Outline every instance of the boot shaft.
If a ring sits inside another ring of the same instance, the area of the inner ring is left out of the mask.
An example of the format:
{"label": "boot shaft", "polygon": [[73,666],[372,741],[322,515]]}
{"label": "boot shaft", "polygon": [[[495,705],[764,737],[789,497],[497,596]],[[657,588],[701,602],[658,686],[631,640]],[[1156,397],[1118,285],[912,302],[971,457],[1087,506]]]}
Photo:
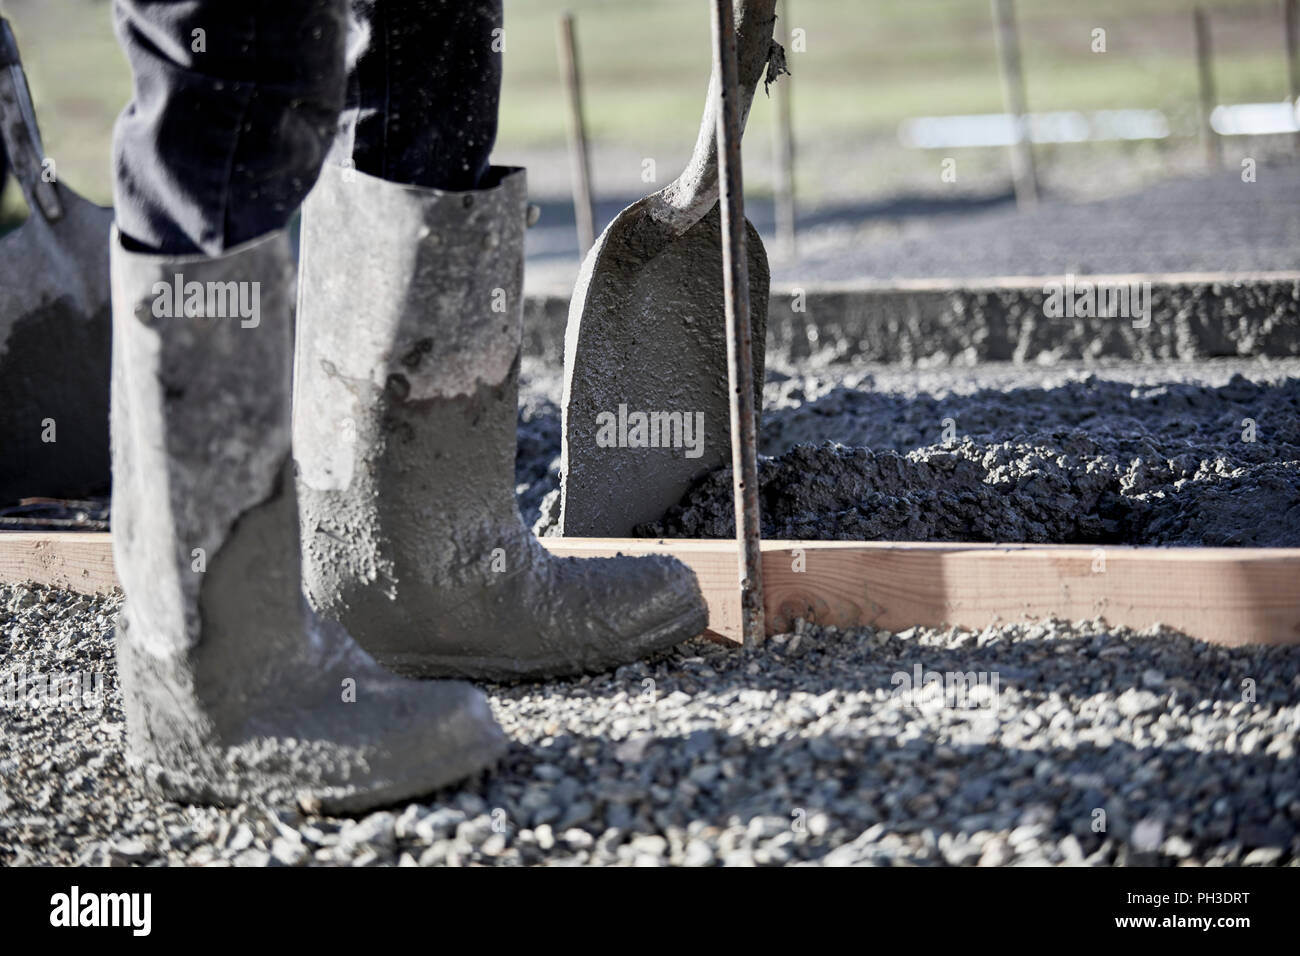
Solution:
{"label": "boot shaft", "polygon": [[296,430],[307,439],[297,457],[304,484],[321,491],[348,488],[353,467],[350,448],[371,395],[382,394],[382,408],[415,407],[429,401],[471,398],[486,388],[509,387],[521,340],[526,181],[523,170],[494,168],[488,188],[462,194],[396,184],[349,169],[329,166],[303,208],[300,331],[296,368]]}
{"label": "boot shaft", "polygon": [[303,519],[304,583],[316,608],[352,608],[349,620],[386,613],[385,604],[397,600],[423,625],[421,593],[477,580],[496,555],[514,569],[523,566],[534,544],[518,517],[513,480],[516,441],[518,355],[521,341],[523,247],[527,208],[524,171],[496,169],[487,189],[457,193],[397,185],[350,170],[330,168],[304,208],[294,431]]}
{"label": "boot shaft", "polygon": [[[517,377],[522,317],[523,238],[526,214],[526,179],[522,170],[495,169],[494,186],[474,192],[456,193],[398,185],[350,170],[330,168],[304,208],[298,344],[295,375],[295,449],[301,490],[308,512],[305,535],[312,538],[316,520],[347,541],[340,550],[319,535],[306,545],[335,549],[320,565],[361,564],[370,578],[405,560],[442,565],[460,560],[441,544],[456,545],[457,536],[448,533],[446,542],[412,541],[401,534],[407,516],[432,510],[493,515],[503,522],[516,522],[512,481],[517,413]],[[461,536],[457,540],[469,551],[478,546]],[[365,540],[387,543],[368,551]]]}
{"label": "boot shaft", "polygon": [[126,723],[126,758],[142,771],[148,789],[170,799],[225,803],[247,800],[289,803],[304,794],[325,808],[352,810],[389,803],[443,786],[494,761],[504,745],[484,697],[468,685],[414,683],[387,673],[341,629],[309,614],[301,590],[298,512],[290,456],[290,391],[294,270],[287,236],[278,232],[216,259],[180,259],[132,254],[115,243],[112,262],[114,301],[113,441],[115,558],[128,601],[115,638]]}
{"label": "boot shaft", "polygon": [[[126,251],[115,235],[112,247],[113,331],[113,395],[111,419],[114,484],[113,508],[115,560],[129,601],[133,646],[159,656],[187,652],[200,637],[199,604],[207,570],[244,514],[282,492],[290,456],[290,384],[294,271],[287,234],[275,233],[216,259],[154,256]],[[279,568],[298,561],[295,542],[289,539],[278,553],[262,557]]]}

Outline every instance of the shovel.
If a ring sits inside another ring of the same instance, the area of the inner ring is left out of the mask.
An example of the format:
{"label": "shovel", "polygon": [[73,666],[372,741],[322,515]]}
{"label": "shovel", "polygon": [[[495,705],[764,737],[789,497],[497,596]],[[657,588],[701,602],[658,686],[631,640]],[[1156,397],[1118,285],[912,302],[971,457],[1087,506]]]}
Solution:
{"label": "shovel", "polygon": [[[620,537],[631,535],[637,525],[659,519],[700,477],[731,462],[727,345],[725,316],[716,129],[721,72],[716,51],[708,100],[692,159],[676,182],[624,209],[599,238],[582,264],[570,309],[565,341],[560,532],[566,536]],[[765,68],[772,81],[781,70],[770,66],[776,0],[738,0],[735,6],[741,130]],[[766,254],[757,230],[746,220],[755,408],[761,409],[765,335],[770,276]]]}
{"label": "shovel", "polygon": [[76,498],[108,490],[110,480],[108,412],[109,404],[110,332],[109,236],[113,212],[89,202],[50,176],[15,39],[7,21],[0,17],[0,133],[13,175],[29,206],[28,220],[0,240],[0,504],[31,496]]}

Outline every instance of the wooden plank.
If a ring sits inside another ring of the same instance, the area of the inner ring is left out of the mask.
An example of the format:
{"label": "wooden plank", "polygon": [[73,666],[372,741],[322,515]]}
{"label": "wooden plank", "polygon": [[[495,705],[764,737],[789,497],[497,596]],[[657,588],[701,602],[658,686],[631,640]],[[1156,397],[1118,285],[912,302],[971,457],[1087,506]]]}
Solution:
{"label": "wooden plank", "polygon": [[[1300,643],[1300,549],[1156,548],[1106,546],[765,541],[763,545],[768,634],[790,629],[796,617],[841,627],[867,623],[895,631],[916,625],[982,627],[998,622],[1056,617],[1069,620],[1103,618],[1112,625],[1143,629],[1161,623],[1203,640],[1226,645]],[[588,555],[669,553],[695,569],[710,606],[710,628],[726,639],[737,642],[739,613],[735,598],[736,552],[732,542],[545,539],[554,554]]]}
{"label": "wooden plank", "polygon": [[110,533],[51,533],[1,532],[0,537],[0,583],[31,582],[89,594],[109,592],[117,586],[113,563]]}
{"label": "wooden plank", "polygon": [[[908,627],[957,625],[978,628],[997,622],[1055,617],[1072,620],[1100,617],[1112,625],[1143,629],[1160,623],[1218,645],[1300,644],[1300,549],[1160,548],[1072,545],[967,544],[767,541],[762,544],[768,634],[790,629],[796,617],[841,627],[867,623],[897,631]],[[740,614],[736,587],[738,551],[734,540],[574,539],[546,538],[541,542],[556,555],[594,557],[669,553],[694,569],[710,607],[710,629],[725,640],[740,642]],[[29,581],[91,593],[109,591],[115,586],[109,534],[39,534],[0,532],[0,582]]]}

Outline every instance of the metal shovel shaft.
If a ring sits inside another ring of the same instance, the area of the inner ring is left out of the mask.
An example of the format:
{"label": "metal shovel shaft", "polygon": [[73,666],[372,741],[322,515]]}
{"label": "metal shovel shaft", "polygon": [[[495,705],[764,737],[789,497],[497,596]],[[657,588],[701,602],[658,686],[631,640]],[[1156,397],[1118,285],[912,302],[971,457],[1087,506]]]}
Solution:
{"label": "metal shovel shaft", "polygon": [[712,22],[715,53],[720,69],[720,107],[717,111],[717,134],[720,169],[720,202],[730,402],[730,416],[735,514],[740,558],[739,571],[743,642],[746,648],[756,647],[764,638],[764,617],[760,541],[760,520],[756,452],[756,420],[753,395],[752,338],[741,153],[742,122],[733,0],[714,0]]}

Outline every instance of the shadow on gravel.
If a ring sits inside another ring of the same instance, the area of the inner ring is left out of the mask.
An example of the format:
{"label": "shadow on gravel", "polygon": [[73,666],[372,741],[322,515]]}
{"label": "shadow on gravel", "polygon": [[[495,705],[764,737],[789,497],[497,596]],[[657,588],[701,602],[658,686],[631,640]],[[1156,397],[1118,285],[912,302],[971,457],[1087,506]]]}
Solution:
{"label": "shadow on gravel", "polygon": [[[550,824],[556,833],[600,819],[628,843],[676,829],[712,832],[739,828],[754,838],[741,855],[761,864],[791,861],[957,863],[1008,861],[1014,856],[1093,863],[1170,864],[1187,857],[1239,862],[1254,850],[1256,863],[1300,853],[1300,802],[1292,728],[1283,725],[1279,708],[1291,704],[1300,655],[1295,648],[1216,649],[1176,634],[1096,634],[1042,641],[1055,624],[1023,626],[1024,640],[953,648],[868,631],[775,643],[760,674],[749,673],[755,657],[703,648],[703,656],[633,666],[579,683],[498,689],[500,697],[530,696],[571,701],[605,697],[626,700],[606,737],[553,726],[540,738],[517,742],[500,770],[466,790],[505,811],[522,828]],[[917,664],[926,672],[998,675],[997,708],[912,704],[899,696],[896,675],[912,675]],[[691,696],[691,720],[676,695]],[[1247,680],[1256,698],[1242,699]],[[456,802],[450,791],[433,802]],[[655,700],[639,698],[651,686]]]}
{"label": "shadow on gravel", "polygon": [[[526,697],[538,692],[559,695],[571,700],[619,698],[641,694],[645,680],[653,681],[656,692],[707,693],[723,706],[745,690],[771,694],[774,702],[798,693],[852,692],[893,694],[896,674],[914,675],[917,663],[927,672],[997,675],[999,691],[1042,700],[1052,696],[1063,700],[1146,690],[1181,713],[1192,713],[1216,703],[1249,708],[1293,705],[1300,685],[1300,647],[1215,647],[1166,628],[1146,633],[1110,628],[1101,620],[1072,626],[1058,621],[1003,624],[984,633],[993,637],[985,643],[980,631],[923,632],[915,627],[895,634],[865,628],[833,633],[808,625],[821,639],[777,634],[757,655],[701,641],[684,646],[702,655],[683,659],[678,654],[573,681],[492,685],[492,692],[504,698]],[[914,640],[917,633],[944,633],[947,645]],[[746,668],[757,659],[763,665],[752,675]],[[1244,691],[1254,694],[1254,701],[1243,703]],[[1010,628],[1019,636],[1014,641],[1006,638]]]}
{"label": "shadow on gravel", "polygon": [[[609,745],[604,739],[561,734],[542,746],[514,748],[496,779],[530,780],[540,766],[562,775],[558,783],[531,783],[519,789],[520,805],[506,795],[510,787],[488,785],[477,793],[490,805],[500,805],[522,829],[548,824],[558,832],[596,820],[618,830],[619,843],[657,836],[672,828],[714,832],[739,827],[757,844],[746,855],[759,864],[833,858],[834,862],[975,863],[986,849],[974,834],[1007,833],[1005,861],[1035,845],[1044,863],[1072,855],[1060,843],[1073,836],[1078,862],[1152,865],[1191,856],[1203,858],[1219,847],[1229,862],[1261,847],[1275,852],[1273,863],[1300,852],[1300,823],[1274,808],[1278,800],[1294,799],[1295,761],[1258,753],[1205,752],[1179,745],[1136,747],[1129,743],[1050,745],[1025,737],[1022,744],[945,744],[920,738],[901,743],[896,736],[907,724],[840,735],[799,736],[760,746],[712,730],[655,738],[636,748],[637,760],[609,766],[593,778],[590,766]],[[431,802],[456,802],[451,792]],[[945,835],[951,849],[940,853]]]}
{"label": "shadow on gravel", "polygon": [[[1004,192],[978,196],[940,196],[920,194],[896,194],[885,200],[858,204],[838,204],[814,207],[799,216],[798,227],[804,229],[833,225],[860,227],[874,220],[899,221],[918,218],[961,217],[996,210],[1013,208],[1015,200],[1014,191],[1009,190]],[[774,220],[769,202],[757,206],[759,213],[754,223],[763,231],[774,230]]]}
{"label": "shadow on gravel", "polygon": [[[1108,632],[1099,622],[1070,625],[1048,621],[976,631],[832,632],[803,625],[752,655],[694,641],[659,659],[576,680],[485,687],[513,746],[499,767],[419,800],[412,819],[430,817],[428,837],[392,836],[393,817],[413,814],[406,804],[391,808],[386,839],[348,852],[394,863],[403,852],[440,862],[508,862],[664,860],[771,864],[799,861],[932,864],[1030,862],[1170,863],[1182,860],[1280,863],[1300,854],[1300,787],[1295,755],[1300,648],[1215,648],[1173,633]],[[299,828],[313,847],[334,847],[312,834],[340,832],[352,824],[287,813],[267,826],[251,807],[213,812],[142,801],[122,756],[122,712],[107,621],[77,620],[87,631],[56,646],[43,636],[48,618],[72,610],[33,603],[26,623],[5,632],[7,663],[41,671],[75,645],[80,667],[103,672],[106,690],[101,709],[3,709],[5,784],[0,800],[0,861],[72,859],[142,863],[169,857],[160,836],[181,858],[206,845],[210,859],[242,854],[241,823],[254,827],[259,854],[288,829]],[[996,680],[996,707],[946,705],[902,698],[898,679],[919,669]],[[382,831],[382,813],[363,818],[360,832]]]}

